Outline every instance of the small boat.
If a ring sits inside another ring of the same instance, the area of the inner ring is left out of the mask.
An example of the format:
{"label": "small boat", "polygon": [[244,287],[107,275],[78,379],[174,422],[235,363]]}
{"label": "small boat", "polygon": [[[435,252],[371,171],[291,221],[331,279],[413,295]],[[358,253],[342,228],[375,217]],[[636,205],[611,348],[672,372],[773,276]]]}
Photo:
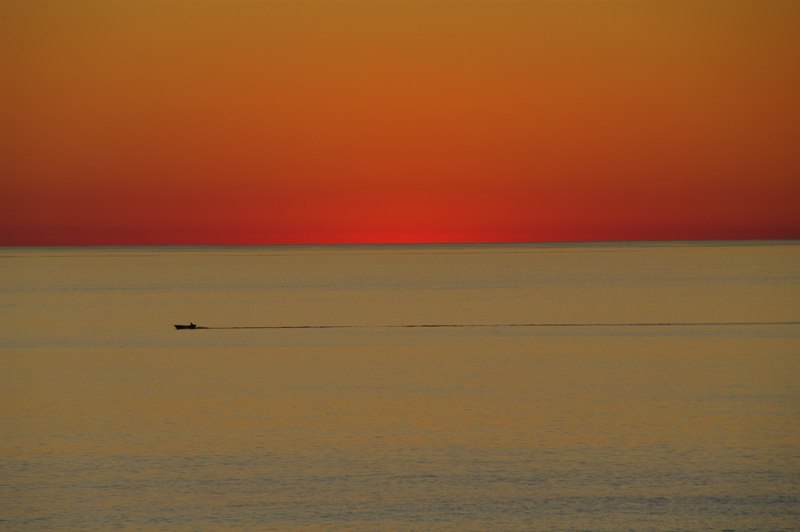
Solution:
{"label": "small boat", "polygon": [[193,329],[197,328],[196,324],[190,322],[190,324],[188,325],[174,325],[176,329],[180,330],[183,329]]}

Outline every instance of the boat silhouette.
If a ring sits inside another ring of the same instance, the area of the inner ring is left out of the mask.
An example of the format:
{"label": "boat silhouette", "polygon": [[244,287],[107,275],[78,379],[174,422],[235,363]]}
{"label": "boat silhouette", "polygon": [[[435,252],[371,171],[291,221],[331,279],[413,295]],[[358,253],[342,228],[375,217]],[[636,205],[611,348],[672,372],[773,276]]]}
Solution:
{"label": "boat silhouette", "polygon": [[193,329],[197,328],[196,324],[190,322],[190,324],[188,325],[177,325],[179,324],[174,325],[176,329],[180,330],[181,329]]}

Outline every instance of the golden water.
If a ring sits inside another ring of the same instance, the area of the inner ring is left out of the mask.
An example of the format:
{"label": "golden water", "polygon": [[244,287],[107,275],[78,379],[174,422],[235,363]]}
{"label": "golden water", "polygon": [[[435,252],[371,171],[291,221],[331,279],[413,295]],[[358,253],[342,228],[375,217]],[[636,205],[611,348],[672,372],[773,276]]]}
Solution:
{"label": "golden water", "polygon": [[[796,530],[800,509],[800,246],[797,242],[633,244],[143,248],[0,248],[0,530],[32,530]],[[191,322],[207,327],[356,326],[351,328],[174,330],[172,324]],[[397,325],[483,325],[487,327],[402,328]]]}

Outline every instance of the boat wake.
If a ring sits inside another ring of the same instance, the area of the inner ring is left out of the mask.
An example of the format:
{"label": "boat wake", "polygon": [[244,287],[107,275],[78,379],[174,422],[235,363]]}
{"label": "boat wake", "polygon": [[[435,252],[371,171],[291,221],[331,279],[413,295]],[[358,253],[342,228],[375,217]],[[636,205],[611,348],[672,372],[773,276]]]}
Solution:
{"label": "boat wake", "polygon": [[292,325],[270,326],[237,326],[205,327],[197,326],[184,329],[191,330],[238,330],[261,329],[376,329],[403,328],[479,328],[502,327],[684,327],[707,326],[762,326],[785,325],[800,325],[800,321],[790,321],[786,322],[652,322],[630,323],[533,323],[511,324],[417,324],[395,325]]}

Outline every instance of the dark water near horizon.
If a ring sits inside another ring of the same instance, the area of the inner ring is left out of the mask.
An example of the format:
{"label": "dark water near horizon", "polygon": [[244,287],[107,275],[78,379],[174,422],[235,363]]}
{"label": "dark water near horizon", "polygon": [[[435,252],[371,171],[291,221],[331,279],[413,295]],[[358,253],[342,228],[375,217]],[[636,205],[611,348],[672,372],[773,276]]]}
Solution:
{"label": "dark water near horizon", "polygon": [[[0,530],[91,530],[616,531],[799,530],[800,514],[800,243],[793,241],[746,242],[352,246],[67,248],[0,248]],[[210,329],[176,332],[172,324],[191,322]]]}

